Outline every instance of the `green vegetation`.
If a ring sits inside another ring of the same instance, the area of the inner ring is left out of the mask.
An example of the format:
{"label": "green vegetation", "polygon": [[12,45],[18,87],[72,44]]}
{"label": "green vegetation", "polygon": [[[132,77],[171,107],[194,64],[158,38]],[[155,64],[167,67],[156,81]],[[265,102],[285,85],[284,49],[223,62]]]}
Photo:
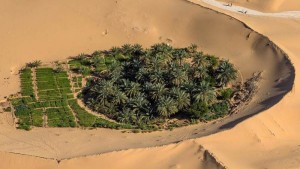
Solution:
{"label": "green vegetation", "polygon": [[42,65],[42,62],[39,60],[35,60],[37,61],[30,62],[26,64],[26,67],[29,68],[36,68]]}
{"label": "green vegetation", "polygon": [[11,112],[11,107],[7,107],[2,109],[5,111],[6,112]]}
{"label": "green vegetation", "polygon": [[[68,99],[69,98],[73,98],[73,94],[70,88],[71,88],[70,82],[68,78],[68,74],[65,72],[56,73],[52,68],[40,68],[36,70],[37,85],[39,100],[42,101],[51,101],[51,100],[64,102],[63,101]],[[61,107],[59,106],[52,106],[55,107]]]}
{"label": "green vegetation", "polygon": [[[81,54],[69,61],[70,69],[75,72],[83,75],[84,76],[88,76],[92,74],[97,75],[108,69],[112,65],[117,62],[121,62],[126,60],[130,57],[127,52],[132,52],[128,50],[134,49],[137,52],[143,48],[139,45],[129,46],[131,45],[124,45],[123,49],[117,47],[113,47],[110,51],[96,51],[91,55]],[[121,50],[124,51],[126,50],[126,52],[122,53]]]}
{"label": "green vegetation", "polygon": [[[45,126],[54,127],[76,127],[76,117],[78,120],[78,125],[85,127],[93,127],[97,126],[118,128],[114,126],[121,126],[113,122],[110,122],[87,112],[86,110],[79,106],[76,99],[74,99],[74,94],[71,89],[71,83],[69,79],[69,76],[66,71],[62,70],[61,65],[59,70],[47,67],[41,68],[28,68],[21,70],[20,74],[21,80],[21,97],[12,99],[12,104],[15,110],[14,112],[18,120],[18,128],[26,130],[30,130],[32,126],[41,127]],[[82,89],[82,77],[78,76],[72,80],[73,85],[75,89]],[[36,84],[36,92],[34,89],[34,84]],[[36,79],[32,80],[35,75]]]}
{"label": "green vegetation", "polygon": [[82,83],[83,79],[82,76],[74,76],[76,77],[72,77],[73,87],[75,89],[75,93],[79,92],[82,88]]}
{"label": "green vegetation", "polygon": [[212,55],[205,55],[201,52],[198,52],[195,45],[185,48],[173,48],[166,44],[157,44],[148,49],[144,49],[139,45],[125,45],[121,48],[114,47],[109,51],[97,51],[90,56],[86,55],[80,55],[69,62],[73,71],[86,75],[92,75],[86,87],[82,92],[84,101],[88,107],[107,116],[121,123],[133,125],[143,129],[154,127],[157,121],[177,117],[191,120],[194,119],[205,121],[216,119],[225,116],[229,109],[228,100],[231,96],[233,90],[227,87],[230,82],[236,79],[237,73],[232,64],[226,60],[222,60]]}
{"label": "green vegetation", "polygon": [[[121,47],[114,47],[108,51],[97,51],[90,55],[82,54],[71,59],[68,64],[72,73],[68,74],[63,65],[58,62],[52,67],[41,67],[41,62],[37,61],[27,64],[26,68],[20,71],[21,85],[21,96],[11,100],[14,112],[18,120],[18,128],[28,130],[33,126],[40,127],[82,127],[89,128],[98,127],[118,129],[133,129],[133,132],[150,131],[166,128],[171,129],[177,127],[195,123],[199,121],[209,121],[226,116],[230,108],[229,101],[234,91],[227,85],[236,79],[237,72],[229,61],[220,59],[211,55],[207,55],[197,51],[197,46],[193,45],[186,48],[175,48],[163,43],[154,45],[148,49],[143,49],[141,45],[125,45]],[[94,111],[101,113],[111,120],[94,115],[79,105],[75,96],[83,100],[86,105]],[[83,81],[87,82],[83,89]],[[179,119],[179,123],[171,119]]]}
{"label": "green vegetation", "polygon": [[69,100],[68,102],[71,108],[75,113],[76,111],[76,115],[79,121],[80,126],[87,127],[92,127],[94,124],[97,118],[97,117],[87,112],[86,110],[79,106],[76,99],[72,99],[74,100]]}
{"label": "green vegetation", "polygon": [[74,127],[76,126],[75,119],[71,111],[68,107],[62,107],[58,108],[50,108],[46,109],[46,111],[48,118],[48,126],[53,127]]}
{"label": "green vegetation", "polygon": [[22,96],[34,97],[33,85],[32,80],[32,70],[28,68],[21,70],[20,78],[21,80],[21,92]]}

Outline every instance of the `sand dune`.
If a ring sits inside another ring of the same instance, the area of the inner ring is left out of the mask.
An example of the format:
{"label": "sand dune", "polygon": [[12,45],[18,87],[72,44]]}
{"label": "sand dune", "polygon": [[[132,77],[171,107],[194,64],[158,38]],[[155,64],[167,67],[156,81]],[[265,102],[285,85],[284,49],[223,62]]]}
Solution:
{"label": "sand dune", "polygon": [[[5,153],[0,153],[0,159],[6,163],[0,163],[0,168],[19,169],[19,168],[28,169],[66,169],[101,168],[108,169],[131,168],[129,169],[138,168],[152,169],[154,168],[163,169],[194,168],[225,169],[220,165],[218,164],[212,155],[207,152],[204,148],[194,141],[188,141],[178,144],[172,144],[167,146],[159,147],[148,149],[138,149],[122,151],[118,152],[114,152],[106,154],[72,159],[62,161],[58,163],[56,160],[46,159],[15,154]],[[24,166],[24,163],[29,164]],[[154,156],[152,155],[157,154]]]}
{"label": "sand dune", "polygon": [[255,9],[261,11],[268,12],[272,12],[291,11],[296,11],[300,10],[300,1],[296,0],[220,0],[220,1],[228,3],[231,3],[235,5],[244,6],[251,9]]}
{"label": "sand dune", "polygon": [[[0,93],[2,97],[18,90],[17,76],[13,75],[19,66],[34,59],[41,59],[45,61],[60,59],[83,52],[90,52],[97,49],[104,49],[125,43],[140,43],[147,46],[160,41],[171,41],[174,46],[184,46],[194,43],[198,44],[202,50],[229,59],[236,64],[245,79],[250,77],[254,72],[263,71],[263,79],[260,84],[259,91],[253,101],[243,111],[229,119],[224,119],[213,126],[209,124],[192,126],[171,131],[157,132],[149,134],[123,134],[119,131],[114,131],[102,129],[88,131],[79,129],[35,129],[29,133],[13,129],[10,113],[0,113],[0,151],[11,152],[60,159],[97,154],[117,150],[161,145],[191,138],[197,138],[217,130],[221,127],[225,129],[234,128],[227,131],[198,139],[156,148],[136,149],[62,161],[59,167],[69,169],[77,167],[90,168],[101,165],[110,168],[139,168],[147,166],[151,168],[199,168],[207,163],[203,150],[198,151],[202,145],[211,152],[226,166],[230,168],[261,168],[265,167],[274,168],[297,168],[299,153],[297,145],[299,143],[297,119],[297,102],[296,91],[286,96],[280,101],[283,96],[292,89],[295,76],[293,67],[282,52],[278,49],[266,38],[246,27],[235,19],[182,0],[162,0],[158,3],[150,0],[123,0],[115,1],[105,0],[99,1],[93,0],[88,3],[82,0],[67,0],[63,2],[56,0],[40,2],[34,2],[9,0],[1,0],[4,5],[0,7],[0,16],[2,29],[0,34],[4,40],[0,42],[1,50],[0,58],[2,63],[0,78],[10,77],[5,84],[1,84]],[[297,45],[299,30],[298,22],[293,20],[280,20],[265,18],[254,18],[232,14],[242,20],[261,33],[265,34],[277,43],[289,54],[296,68],[298,64],[296,54],[300,52]],[[30,163],[29,168],[57,168],[57,161],[4,153],[0,153],[1,161],[0,168],[8,168],[19,167],[24,160]],[[241,123],[235,127],[234,126],[249,117],[278,103],[270,109]],[[20,162],[12,165],[11,160]],[[281,24],[290,26],[281,28]],[[246,113],[250,116],[243,117]],[[275,25],[270,28],[269,24]],[[296,87],[298,81],[296,76]],[[212,165],[216,164],[207,162]]]}
{"label": "sand dune", "polygon": [[[299,20],[289,19],[284,19],[261,17],[251,17],[228,12],[222,10],[222,11],[239,19],[245,22],[250,26],[261,33],[268,36],[288,54],[296,70],[296,75],[293,90],[279,103],[270,109],[261,113],[254,117],[249,119],[230,130],[198,140],[200,144],[212,151],[228,168],[270,168],[274,169],[289,168],[300,168],[299,157],[299,145],[300,139],[298,134],[299,128],[298,122],[299,116],[298,109],[299,111],[297,88],[299,81],[298,71],[300,47],[296,45],[300,38],[299,33],[300,29]],[[240,150],[244,150],[242,154]]]}
{"label": "sand dune", "polygon": [[[215,163],[215,161],[200,145],[193,141],[188,141],[181,144],[174,144],[166,146],[147,149],[142,149],[130,150],[105,154],[98,156],[94,156],[86,158],[77,158],[69,160],[65,160],[60,163],[59,168],[62,169],[66,169],[97,168],[99,165],[102,168],[117,169],[121,167],[124,168],[140,168],[151,169],[156,168],[161,169],[196,168],[223,169],[219,164]],[[89,162],[87,164],[87,158]],[[118,159],[116,163],[116,159]]]}
{"label": "sand dune", "polygon": [[[58,1],[28,4],[24,2],[22,10],[29,9],[34,5],[42,9],[31,11],[35,14],[13,13],[19,17],[24,17],[25,22],[10,23],[7,19],[3,34],[6,39],[1,45],[8,58],[15,60],[14,64],[20,64],[35,59],[42,59],[46,61],[65,58],[76,53],[87,52],[129,42],[133,43],[137,42],[147,46],[162,41],[171,40],[174,46],[185,46],[193,43],[198,44],[203,51],[229,59],[236,65],[244,79],[251,77],[253,73],[262,71],[265,78],[261,81],[259,91],[253,101],[239,113],[216,123],[201,124],[177,129],[173,131],[154,132],[149,134],[140,134],[124,133],[120,131],[103,129],[91,130],[38,128],[28,132],[16,130],[10,125],[5,125],[10,114],[0,114],[3,124],[0,130],[0,138],[1,142],[0,147],[2,151],[19,153],[51,158],[61,159],[102,153],[125,149],[164,145],[192,138],[203,136],[232,127],[239,122],[271,106],[280,100],[284,94],[291,89],[294,76],[292,67],[282,52],[274,47],[268,39],[258,34],[232,18],[181,0],[163,0],[158,4],[149,0],[126,0],[115,2],[108,0],[97,1],[88,4],[81,0],[76,0],[73,5],[66,8],[65,4]],[[10,1],[6,9],[13,9],[16,2]],[[44,25],[36,25],[43,17],[50,18],[43,21]],[[14,32],[11,34],[5,35],[5,30]],[[107,35],[102,34],[103,29],[108,31]],[[63,18],[58,19],[58,10]],[[72,20],[72,15],[76,16],[80,15],[79,19],[74,16]],[[0,89],[5,93],[7,89]],[[279,77],[283,80],[276,81]],[[11,39],[12,35],[17,37]],[[17,85],[13,80],[11,83]],[[8,60],[3,60],[5,64]],[[65,29],[56,29],[60,27]],[[278,84],[280,88],[278,93]],[[6,12],[11,13],[11,10]]]}

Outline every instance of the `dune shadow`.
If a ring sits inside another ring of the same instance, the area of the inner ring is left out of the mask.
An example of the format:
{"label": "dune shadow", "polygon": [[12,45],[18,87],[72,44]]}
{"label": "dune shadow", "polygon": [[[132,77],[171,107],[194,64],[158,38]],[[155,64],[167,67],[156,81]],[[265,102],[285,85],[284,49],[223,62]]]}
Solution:
{"label": "dune shadow", "polygon": [[272,107],[276,104],[280,102],[286,94],[292,91],[294,85],[295,75],[295,69],[291,62],[292,61],[287,60],[289,61],[286,63],[290,71],[289,74],[289,76],[274,86],[273,88],[279,91],[277,95],[265,98],[264,100],[258,103],[257,102],[257,106],[252,106],[258,108],[255,110],[244,110],[247,112],[245,113],[242,112],[238,114],[240,114],[243,116],[239,117],[238,116],[232,121],[231,121],[219,127],[220,130],[225,130],[230,129],[234,127],[238,124],[247,119],[254,116],[263,111],[267,110]]}

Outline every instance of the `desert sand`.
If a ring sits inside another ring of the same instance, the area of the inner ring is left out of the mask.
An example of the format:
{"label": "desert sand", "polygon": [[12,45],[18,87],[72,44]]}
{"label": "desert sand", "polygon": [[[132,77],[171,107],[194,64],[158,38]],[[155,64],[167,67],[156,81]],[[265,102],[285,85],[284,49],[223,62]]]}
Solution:
{"label": "desert sand", "polygon": [[[10,112],[0,114],[1,125],[0,134],[1,168],[64,168],[68,169],[101,167],[106,168],[139,168],[143,167],[154,168],[207,168],[206,164],[213,168],[221,167],[203,153],[207,150],[214,155],[218,162],[229,168],[299,168],[299,145],[300,139],[297,135],[299,128],[297,121],[299,119],[296,88],[299,81],[295,75],[294,69],[299,63],[297,56],[300,50],[297,44],[300,29],[298,20],[266,17],[255,17],[224,11],[200,2],[200,4],[234,17],[248,24],[254,31],[233,18],[189,2],[181,0],[163,0],[158,3],[148,0],[139,1],[127,0],[111,1],[107,0],[86,2],[81,0],[60,2],[55,0],[40,2],[10,1],[2,0],[4,5],[0,7],[1,29],[0,34],[4,40],[0,42],[1,50],[0,58],[2,63],[0,75],[1,79],[1,97],[18,91],[17,71],[20,66],[29,61],[40,59],[44,61],[52,61],[85,52],[89,53],[97,49],[104,49],[125,43],[140,43],[147,46],[162,41],[167,41],[175,46],[184,46],[194,43],[198,44],[201,50],[229,59],[235,64],[242,74],[241,79],[246,79],[256,72],[263,72],[263,79],[260,83],[259,90],[254,99],[238,114],[213,124],[201,124],[173,130],[146,134],[132,134],[119,131],[100,129],[95,130],[38,128],[28,132],[21,131],[14,129]],[[263,35],[267,36],[285,52],[279,49]],[[294,66],[292,66],[285,53],[287,54]],[[58,164],[56,160],[67,159],[62,161]],[[29,164],[24,167],[23,161]],[[200,136],[216,133],[205,137]],[[215,133],[221,130],[227,131]],[[166,145],[161,147],[154,146]],[[111,151],[124,150],[117,152]]]}

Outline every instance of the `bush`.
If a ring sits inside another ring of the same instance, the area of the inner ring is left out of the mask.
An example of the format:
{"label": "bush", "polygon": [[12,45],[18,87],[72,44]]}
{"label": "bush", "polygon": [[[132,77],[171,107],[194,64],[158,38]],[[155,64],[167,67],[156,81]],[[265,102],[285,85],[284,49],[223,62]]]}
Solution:
{"label": "bush", "polygon": [[217,116],[216,118],[222,117],[228,112],[229,108],[229,106],[227,102],[225,101],[217,103],[216,103],[212,105],[212,111],[215,112],[216,116]]}
{"label": "bush", "polygon": [[11,107],[7,107],[3,109],[5,112],[11,112]]}
{"label": "bush", "polygon": [[229,89],[225,89],[221,91],[221,96],[223,100],[227,100],[231,98],[233,91],[231,88],[227,88]]}
{"label": "bush", "polygon": [[188,113],[192,119],[202,119],[206,120],[206,118],[207,114],[211,111],[210,110],[207,104],[203,103],[204,102],[201,102],[193,104],[189,110],[188,109]]}
{"label": "bush", "polygon": [[21,129],[28,131],[31,130],[31,126],[28,124],[20,123],[22,124],[18,124],[20,125],[16,128]]}

